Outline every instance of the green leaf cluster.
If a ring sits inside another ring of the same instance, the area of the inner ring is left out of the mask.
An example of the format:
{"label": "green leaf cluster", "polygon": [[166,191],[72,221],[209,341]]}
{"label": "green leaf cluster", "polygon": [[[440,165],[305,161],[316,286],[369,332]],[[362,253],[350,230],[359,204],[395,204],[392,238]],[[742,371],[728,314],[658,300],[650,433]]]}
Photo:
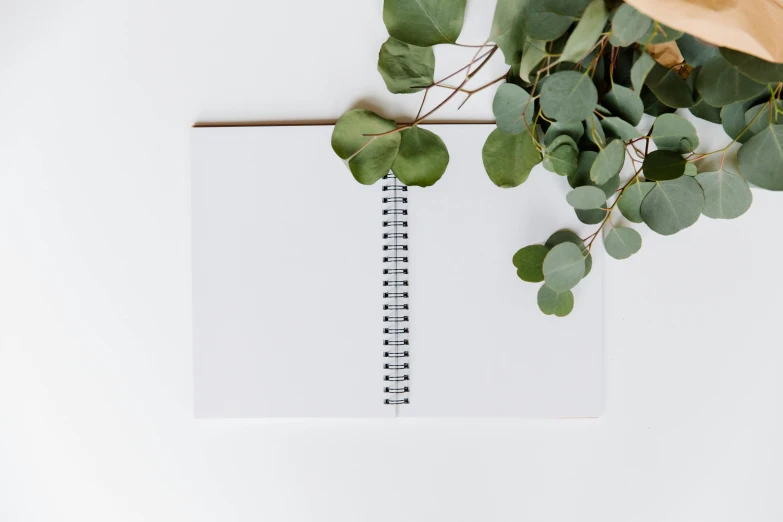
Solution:
{"label": "green leaf cluster", "polygon": [[[751,185],[774,191],[783,191],[783,66],[738,51],[717,47],[664,25],[619,0],[496,0],[495,14],[485,42],[458,43],[465,15],[466,0],[384,0],[383,21],[389,34],[378,55],[378,71],[389,92],[397,94],[423,93],[421,108],[411,123],[400,124],[367,110],[349,110],[336,122],[331,145],[359,183],[372,184],[391,171],[406,185],[429,187],[443,176],[450,160],[446,146],[436,134],[418,126],[443,105],[462,98],[464,104],[477,92],[498,84],[491,106],[497,124],[482,146],[482,160],[489,181],[502,188],[519,187],[536,171],[547,171],[563,177],[571,188],[564,197],[581,223],[598,227],[584,241],[571,231],[558,231],[543,244],[520,249],[512,260],[520,280],[542,283],[537,301],[544,314],[566,316],[574,306],[573,288],[590,272],[592,245],[601,237],[607,254],[623,260],[641,250],[642,235],[619,222],[620,215],[633,224],[643,224],[656,233],[669,236],[693,225],[703,215],[713,219],[734,219],[747,212],[752,202]],[[705,151],[696,128],[683,114],[687,112],[714,125],[720,125],[727,135],[725,148]],[[435,45],[466,53],[467,66],[436,82]],[[501,54],[509,68],[507,74],[476,87],[477,75],[488,61]],[[672,65],[654,57],[654,46],[664,43],[678,48],[685,61]],[[447,89],[447,99],[426,110],[427,93],[434,89]],[[720,157],[720,168],[702,168],[703,158]],[[735,154],[738,168],[728,168],[727,155]],[[655,119],[640,129],[645,114]]]}

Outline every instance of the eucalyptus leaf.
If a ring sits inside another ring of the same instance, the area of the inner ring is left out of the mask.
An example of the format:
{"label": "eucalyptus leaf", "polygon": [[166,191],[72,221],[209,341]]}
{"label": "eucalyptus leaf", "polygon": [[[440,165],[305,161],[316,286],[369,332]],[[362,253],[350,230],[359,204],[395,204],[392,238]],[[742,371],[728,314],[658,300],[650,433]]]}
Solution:
{"label": "eucalyptus leaf", "polygon": [[612,45],[623,47],[627,47],[639,40],[647,33],[653,22],[648,16],[640,12],[629,4],[623,3],[614,13],[612,20],[612,35],[610,41]]}
{"label": "eucalyptus leaf", "polygon": [[608,18],[608,14],[603,0],[592,0],[584,11],[579,21],[569,37],[560,57],[560,61],[567,62],[576,62],[582,59],[593,47],[601,35]]}
{"label": "eucalyptus leaf", "polygon": [[616,227],[609,231],[604,239],[604,245],[607,253],[614,258],[619,260],[626,259],[640,250],[642,243],[642,239],[639,233],[633,229],[625,227]]}
{"label": "eucalyptus leaf", "polygon": [[721,107],[713,107],[702,100],[693,107],[689,108],[689,110],[694,116],[716,124],[722,124],[721,113]]}
{"label": "eucalyptus leaf", "polygon": [[517,269],[517,274],[520,279],[529,282],[539,282],[544,281],[543,264],[545,258],[549,251],[548,247],[541,245],[531,245],[521,249],[515,253],[512,259],[513,264]]}
{"label": "eucalyptus leaf", "polygon": [[618,138],[624,141],[629,141],[641,137],[642,133],[632,125],[619,117],[612,116],[602,119],[600,123],[606,135],[612,138]]}
{"label": "eucalyptus leaf", "polygon": [[543,265],[543,271],[546,286],[557,292],[563,292],[572,288],[577,285],[584,276],[585,272],[585,258],[580,247],[570,242],[565,242],[553,247],[546,256]]}
{"label": "eucalyptus leaf", "polygon": [[589,140],[600,148],[606,147],[607,140],[601,121],[595,114],[591,114],[589,118],[585,120],[584,124],[585,128],[585,134]]}
{"label": "eucalyptus leaf", "polygon": [[466,4],[466,0],[384,0],[383,19],[389,34],[396,39],[409,44],[419,46],[429,46],[445,43],[455,43],[462,29]]}
{"label": "eucalyptus leaf", "polygon": [[489,40],[496,40],[498,37],[507,33],[515,27],[524,25],[524,18],[526,9],[530,0],[497,0],[490,33]]}
{"label": "eucalyptus leaf", "polygon": [[587,74],[571,71],[562,71],[550,75],[542,87],[540,101],[544,114],[548,117],[559,121],[574,122],[588,119],[598,101],[598,95],[595,87]]}
{"label": "eucalyptus leaf", "polygon": [[684,34],[683,32],[669,27],[659,23],[660,22],[653,22],[643,36],[636,41],[645,46],[652,44],[660,44],[675,40],[679,38]]}
{"label": "eucalyptus leaf", "polygon": [[693,93],[687,82],[680,77],[674,69],[668,69],[656,63],[646,77],[645,84],[656,96],[661,102],[670,107],[679,108],[689,108],[696,104]]}
{"label": "eucalyptus leaf", "polygon": [[[765,128],[771,125],[783,124],[783,118],[780,113],[783,113],[783,103],[779,100],[775,100],[773,105],[771,101],[757,105],[747,110],[744,117],[745,123],[751,133],[756,134],[760,133]],[[770,107],[777,107],[771,111]]]}
{"label": "eucalyptus leaf", "polygon": [[553,122],[548,128],[544,137],[544,145],[549,146],[557,138],[564,135],[569,136],[576,144],[584,133],[584,129],[582,123],[572,122]]}
{"label": "eucalyptus leaf", "polygon": [[568,176],[568,183],[573,188],[587,185],[599,187],[605,194],[607,198],[611,197],[619,187],[620,181],[619,175],[611,178],[603,184],[597,185],[590,177],[590,172],[591,168],[594,163],[598,153],[591,151],[583,151],[579,153],[577,164],[577,168],[574,173]]}
{"label": "eucalyptus leaf", "polygon": [[554,40],[563,35],[573,22],[582,15],[591,0],[531,0],[527,11],[526,26],[529,35],[534,38],[547,41]]}
{"label": "eucalyptus leaf", "polygon": [[525,41],[523,46],[522,55],[520,63],[519,76],[524,82],[531,82],[530,78],[530,74],[541,62],[547,56],[546,47],[546,41],[533,39],[528,37]]}
{"label": "eucalyptus leaf", "polygon": [[618,200],[618,208],[625,218],[635,223],[642,223],[643,219],[641,213],[641,205],[643,200],[651,190],[655,187],[655,183],[651,182],[643,182],[636,178],[633,182],[626,186]]}
{"label": "eucalyptus leaf", "polygon": [[391,168],[395,176],[405,185],[426,187],[434,184],[441,178],[449,163],[449,153],[442,139],[433,132],[415,126],[400,132],[401,138],[398,154]]}
{"label": "eucalyptus leaf", "polygon": [[365,134],[379,134],[396,129],[396,123],[392,120],[388,120],[371,111],[356,109],[344,113],[335,124],[331,139],[332,148],[339,157],[347,161],[350,171],[358,182],[367,185],[373,184],[388,173],[398,153],[400,147],[401,137],[399,132],[380,137],[365,136]]}
{"label": "eucalyptus leaf", "polygon": [[646,179],[654,181],[666,181],[676,179],[684,175],[687,162],[680,153],[666,150],[658,150],[648,153],[645,157],[642,166],[643,173]]}
{"label": "eucalyptus leaf", "polygon": [[508,134],[517,134],[521,132],[527,132],[532,131],[535,105],[526,91],[517,85],[507,83],[502,85],[497,90],[493,102],[493,112],[496,118],[498,128]]}
{"label": "eucalyptus leaf", "polygon": [[757,103],[758,99],[753,99],[729,104],[721,109],[721,119],[724,130],[728,135],[739,143],[745,143],[754,135],[747,127],[745,120],[746,111],[753,105]]}
{"label": "eucalyptus leaf", "polygon": [[760,83],[774,83],[783,82],[783,64],[770,62],[743,52],[727,48],[720,48],[720,53],[725,60],[742,73],[748,77]]}
{"label": "eucalyptus leaf", "polygon": [[691,152],[699,146],[699,140],[695,126],[677,114],[664,114],[657,117],[654,123],[652,134],[652,138],[656,146],[660,149],[684,153]]}
{"label": "eucalyptus leaf", "polygon": [[574,209],[576,215],[580,222],[590,225],[601,223],[606,218],[607,210],[604,209],[608,207],[605,201],[601,208],[587,209]]}
{"label": "eucalyptus leaf", "polygon": [[592,256],[588,251],[582,240],[573,232],[566,229],[562,229],[552,234],[546,241],[545,246],[550,249],[562,243],[571,243],[577,246],[584,255],[586,255],[585,262],[585,267],[584,278],[590,273],[592,266]]}
{"label": "eucalyptus leaf", "polygon": [[704,203],[704,194],[699,184],[694,178],[686,176],[670,181],[656,182],[654,187],[643,200],[641,206],[641,214],[644,221],[653,231],[663,235],[672,235],[694,224],[701,214]]}
{"label": "eucalyptus leaf", "polygon": [[729,104],[753,98],[760,95],[767,90],[766,85],[757,82],[741,73],[720,55],[716,55],[709,59],[704,65],[697,79],[696,87],[706,103],[716,107],[722,107]]}
{"label": "eucalyptus leaf", "polygon": [[694,177],[698,174],[697,168],[694,163],[690,162],[686,162],[685,170],[684,175]]}
{"label": "eucalyptus leaf", "polygon": [[566,135],[560,135],[546,149],[543,161],[544,167],[549,170],[563,176],[567,176],[575,171],[577,167],[577,159],[578,149],[576,144],[570,136]]}
{"label": "eucalyptus leaf", "polygon": [[658,98],[646,85],[641,92],[641,98],[644,104],[646,114],[656,117],[663,114],[675,112],[677,109],[664,104]]}
{"label": "eucalyptus leaf", "polygon": [[751,138],[739,149],[738,158],[739,169],[745,178],[756,186],[770,190],[779,191],[783,190],[783,125],[770,125]]}
{"label": "eucalyptus leaf", "polygon": [[583,210],[599,208],[605,204],[606,196],[600,188],[593,186],[581,186],[570,191],[567,195],[566,199],[569,204],[576,209],[583,209]]}
{"label": "eucalyptus leaf", "polygon": [[433,78],[435,63],[434,53],[431,47],[419,47],[405,43],[390,37],[382,46],[379,53],[378,70],[383,78],[388,90],[393,93],[412,93],[417,92],[430,85],[434,82]]}
{"label": "eucalyptus leaf", "polygon": [[569,290],[562,292],[556,292],[545,284],[540,287],[537,297],[539,309],[546,315],[554,315],[557,317],[565,317],[573,310],[574,302],[574,298],[573,293]]}
{"label": "eucalyptus leaf", "polygon": [[704,192],[705,203],[702,212],[705,216],[716,219],[734,219],[745,213],[750,207],[752,203],[752,194],[747,182],[739,175],[722,170],[721,171],[700,173],[695,178]]}
{"label": "eucalyptus leaf", "polygon": [[527,179],[533,167],[541,161],[541,156],[529,132],[524,132],[514,135],[507,134],[496,128],[488,137],[482,151],[482,157],[485,168],[491,180],[500,187],[507,188],[518,186]]}
{"label": "eucalyptus leaf", "polygon": [[644,106],[642,101],[637,93],[625,87],[615,84],[610,91],[608,91],[604,97],[603,102],[613,115],[617,116],[634,126],[638,125],[642,118],[644,111]]}
{"label": "eucalyptus leaf", "polygon": [[686,62],[693,67],[703,66],[709,59],[719,53],[718,47],[700,40],[688,34],[683,34],[677,41],[677,46]]}
{"label": "eucalyptus leaf", "polygon": [[620,140],[613,140],[603,149],[598,154],[590,170],[590,177],[594,183],[601,185],[619,174],[624,164],[625,154],[625,144]]}
{"label": "eucalyptus leaf", "polygon": [[642,52],[632,65],[630,75],[632,84],[635,92],[640,93],[648,75],[656,65],[655,60],[646,52]]}

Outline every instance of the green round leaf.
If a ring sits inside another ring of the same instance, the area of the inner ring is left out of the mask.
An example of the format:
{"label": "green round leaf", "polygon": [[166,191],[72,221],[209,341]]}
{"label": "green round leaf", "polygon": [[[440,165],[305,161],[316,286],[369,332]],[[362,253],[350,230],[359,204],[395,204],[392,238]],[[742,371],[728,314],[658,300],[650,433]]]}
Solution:
{"label": "green round leaf", "polygon": [[778,191],[783,190],[783,125],[773,125],[767,127],[747,141],[739,150],[738,161],[740,171],[747,180],[761,188]]}
{"label": "green round leaf", "polygon": [[725,48],[720,48],[720,53],[724,59],[743,74],[756,81],[762,83],[777,83],[783,81],[783,64],[770,62],[754,56],[736,50]]}
{"label": "green round leaf", "polygon": [[519,77],[526,82],[531,82],[530,74],[541,62],[547,55],[546,46],[547,42],[542,40],[538,40],[527,37],[523,45],[521,59],[519,65]]}
{"label": "green round leaf", "polygon": [[666,150],[658,150],[648,153],[643,161],[642,168],[643,172],[646,179],[656,181],[666,181],[676,179],[684,175],[687,162],[679,153]]}
{"label": "green round leaf", "polygon": [[378,69],[389,91],[393,93],[412,93],[417,92],[432,84],[435,64],[434,53],[432,47],[419,47],[405,43],[390,37],[382,46],[379,53]]}
{"label": "green round leaf", "polygon": [[466,0],[384,0],[383,20],[390,35],[400,41],[419,46],[429,46],[445,43],[455,43],[462,29],[466,4]]}
{"label": "green round leaf", "polygon": [[719,53],[718,47],[700,40],[688,34],[685,34],[677,40],[677,45],[686,62],[693,67],[703,66],[711,57]]}
{"label": "green round leaf", "polygon": [[579,247],[581,252],[586,255],[585,262],[585,267],[584,278],[590,273],[592,266],[592,255],[587,250],[581,239],[573,232],[564,228],[552,234],[546,241],[545,246],[550,249],[560,244],[568,242],[573,244]]}
{"label": "green round leaf", "polygon": [[740,175],[721,170],[722,171],[700,173],[695,178],[700,185],[704,193],[705,202],[702,212],[705,216],[716,219],[733,219],[742,215],[750,208],[752,201],[752,194],[747,182]]}
{"label": "green round leaf", "polygon": [[697,168],[693,163],[689,162],[687,163],[686,163],[684,175],[694,177],[697,175]]}
{"label": "green round leaf", "polygon": [[780,113],[783,109],[783,102],[776,100],[774,102],[778,109],[770,111],[772,101],[767,101],[761,104],[755,106],[747,110],[744,118],[746,126],[749,126],[748,131],[753,134],[759,133],[770,125],[783,124],[783,117],[780,116]]}
{"label": "green round leaf", "polygon": [[566,198],[568,203],[573,207],[577,209],[595,209],[604,205],[606,201],[606,196],[602,190],[594,186],[583,186],[574,189],[567,194]]}
{"label": "green round leaf", "polygon": [[641,92],[641,98],[645,106],[645,113],[652,116],[656,117],[663,114],[676,112],[676,108],[671,107],[661,102],[658,98],[646,85]]}
{"label": "green round leaf", "polygon": [[653,231],[663,235],[670,235],[678,232],[694,224],[701,214],[704,203],[704,195],[700,186],[693,177],[686,176],[670,181],[656,182],[654,187],[644,199],[641,206],[641,214],[644,221]]}
{"label": "green round leaf", "polygon": [[507,134],[496,128],[488,137],[482,151],[482,157],[485,169],[493,183],[503,188],[517,187],[527,179],[533,167],[541,161],[541,156],[529,132],[524,132],[514,135]]}
{"label": "green round leaf", "polygon": [[590,177],[590,171],[593,164],[598,153],[591,151],[584,151],[579,153],[577,164],[577,168],[574,173],[568,176],[569,185],[573,188],[587,185],[596,186],[603,190],[607,198],[612,197],[619,186],[620,182],[619,176],[612,177],[605,184],[597,185]]}
{"label": "green round leaf", "polygon": [[609,42],[616,46],[627,47],[639,40],[647,33],[652,24],[652,20],[646,15],[637,11],[634,7],[629,4],[623,3],[615,12],[612,19],[612,40]]}
{"label": "green round leaf", "polygon": [[[565,33],[575,19],[580,17],[590,2],[590,0],[530,0],[525,19],[525,28],[529,36],[536,39],[548,41],[556,39]],[[525,3],[517,0],[518,5]]]}
{"label": "green round leaf", "polygon": [[550,75],[541,90],[541,106],[547,117],[560,121],[574,122],[588,119],[592,113],[598,100],[597,91],[588,74],[573,71],[561,71]]}
{"label": "green round leaf", "polygon": [[543,267],[544,260],[549,251],[548,247],[541,245],[531,245],[518,250],[513,257],[512,261],[517,270],[517,274],[523,281],[532,282],[540,282],[544,280]]}
{"label": "green round leaf", "polygon": [[767,91],[766,85],[759,83],[744,75],[730,64],[721,55],[716,55],[708,60],[699,74],[696,83],[696,88],[706,103],[716,107],[722,107],[732,103],[753,98]]}
{"label": "green round leaf", "polygon": [[426,187],[432,185],[440,179],[444,173],[449,162],[449,153],[441,138],[432,132],[415,126],[401,132],[401,141],[398,154],[391,168],[396,177],[405,185]]}
{"label": "green round leaf", "polygon": [[516,85],[507,83],[500,86],[496,92],[493,102],[493,112],[496,118],[498,128],[508,134],[517,134],[524,131],[532,130],[535,108],[535,104],[530,99],[530,95],[523,89]]}
{"label": "green round leaf", "polygon": [[573,310],[574,302],[574,298],[573,293],[569,290],[562,292],[556,292],[547,286],[543,284],[538,293],[537,300],[540,310],[547,315],[554,315],[558,317],[562,317],[566,316]]}
{"label": "green round leaf", "polygon": [[678,39],[684,34],[682,31],[677,30],[656,22],[653,22],[642,37],[636,40],[643,45],[659,44]]}
{"label": "green round leaf", "polygon": [[731,138],[735,139],[740,143],[745,143],[754,135],[750,130],[746,130],[745,116],[748,109],[758,101],[757,99],[752,99],[730,104],[721,109],[721,119],[724,130]]}
{"label": "green round leaf", "polygon": [[623,166],[626,151],[624,142],[620,140],[613,140],[603,149],[598,154],[590,170],[590,176],[594,183],[601,185],[618,175]]}
{"label": "green round leaf", "polygon": [[364,136],[364,134],[379,134],[396,129],[395,121],[384,119],[372,111],[357,109],[344,113],[335,124],[331,139],[332,148],[339,157],[348,161],[348,166],[354,177],[360,183],[369,185],[374,183],[388,173],[397,155],[400,145],[401,137],[399,132],[394,133],[381,137]]}
{"label": "green round leaf", "polygon": [[677,114],[664,114],[657,117],[655,121],[652,136],[654,142],[659,149],[683,153],[692,152],[699,144],[699,139],[695,127],[689,122]]}
{"label": "green round leaf", "polygon": [[689,108],[696,104],[693,93],[687,82],[680,77],[674,69],[668,69],[659,64],[655,63],[645,79],[645,84],[660,101],[669,107],[676,108]]}
{"label": "green round leaf", "polygon": [[582,223],[591,225],[601,223],[605,218],[608,211],[603,209],[606,208],[608,204],[604,203],[601,208],[587,209],[574,209],[578,219]]}
{"label": "green round leaf", "polygon": [[548,128],[544,137],[544,145],[548,146],[552,144],[557,137],[565,135],[570,137],[576,144],[584,134],[584,128],[581,122],[553,122]]}
{"label": "green round leaf", "polygon": [[633,63],[630,74],[632,84],[635,92],[640,94],[644,85],[647,77],[656,64],[655,60],[647,53],[643,51]]}
{"label": "green round leaf", "polygon": [[643,219],[641,213],[641,205],[643,200],[651,190],[655,187],[655,183],[649,182],[641,182],[637,177],[632,184],[631,182],[623,191],[618,201],[618,208],[626,219],[635,223],[642,223]]}
{"label": "green round leaf", "polygon": [[[614,114],[634,126],[639,124],[644,112],[644,106],[638,94],[630,89],[615,84],[612,88],[604,97],[603,102],[608,109]],[[625,6],[629,4],[622,4]]]}
{"label": "green round leaf", "polygon": [[618,117],[612,116],[601,119],[600,123],[606,135],[612,138],[616,138],[625,141],[629,141],[638,138],[642,136],[641,132],[629,123]]}
{"label": "green round leaf", "polygon": [[543,270],[546,286],[557,292],[563,292],[572,288],[577,285],[584,276],[585,272],[585,258],[580,247],[570,242],[566,242],[553,247],[546,256],[543,265]]}
{"label": "green round leaf", "polygon": [[721,115],[721,107],[713,107],[702,100],[693,107],[689,109],[692,115],[715,124],[722,124]]}
{"label": "green round leaf", "polygon": [[548,170],[563,176],[567,176],[575,171],[577,167],[577,157],[578,149],[576,144],[570,136],[566,135],[561,135],[554,140],[546,149],[543,161],[544,167]]}
{"label": "green round leaf", "polygon": [[592,0],[584,11],[576,26],[570,35],[562,52],[559,60],[563,62],[577,62],[590,52],[593,47],[600,37],[608,18],[604,0]]}
{"label": "green round leaf", "polygon": [[599,147],[599,149],[605,147],[607,142],[605,133],[601,121],[594,113],[584,122],[585,134],[589,140]]}
{"label": "green round leaf", "polygon": [[615,227],[605,236],[604,243],[606,252],[615,259],[625,259],[638,252],[642,244],[642,239],[639,233],[634,229],[623,227]]}

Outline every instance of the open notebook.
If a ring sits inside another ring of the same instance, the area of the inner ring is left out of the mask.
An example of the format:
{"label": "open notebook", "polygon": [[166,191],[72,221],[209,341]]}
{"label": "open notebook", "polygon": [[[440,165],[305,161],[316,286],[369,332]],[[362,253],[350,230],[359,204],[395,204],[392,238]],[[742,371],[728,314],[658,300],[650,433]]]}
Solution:
{"label": "open notebook", "polygon": [[566,180],[537,166],[527,182],[516,189],[499,189],[486,178],[480,150],[493,125],[431,125],[446,143],[452,157],[446,174],[433,188],[403,187],[391,176],[370,187],[358,184],[330,147],[331,126],[240,127],[195,127],[191,132],[194,378],[195,413],[197,417],[596,417],[602,413],[602,255],[596,250],[592,272],[574,291],[576,306],[567,319],[541,315],[536,303],[537,285],[518,280],[511,259],[516,250],[531,243],[543,243],[554,230],[581,226],[569,206],[551,203],[563,198],[568,189]]}

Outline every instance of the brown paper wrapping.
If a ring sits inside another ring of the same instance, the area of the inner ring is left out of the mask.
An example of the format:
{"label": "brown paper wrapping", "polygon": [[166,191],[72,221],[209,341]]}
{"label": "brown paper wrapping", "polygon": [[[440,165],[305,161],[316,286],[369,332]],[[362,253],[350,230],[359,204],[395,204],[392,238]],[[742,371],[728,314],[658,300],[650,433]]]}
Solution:
{"label": "brown paper wrapping", "polygon": [[738,50],[772,61],[783,63],[783,0],[625,0],[642,12],[662,23],[713,44]]}

